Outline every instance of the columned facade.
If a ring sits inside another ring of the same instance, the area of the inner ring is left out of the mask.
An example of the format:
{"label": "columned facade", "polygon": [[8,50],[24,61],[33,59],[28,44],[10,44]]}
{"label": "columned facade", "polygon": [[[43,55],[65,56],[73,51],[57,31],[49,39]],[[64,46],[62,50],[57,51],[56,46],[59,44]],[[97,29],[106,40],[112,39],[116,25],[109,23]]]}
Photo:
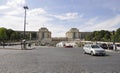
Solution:
{"label": "columned facade", "polygon": [[44,28],[39,29],[38,36],[39,40],[49,38],[51,38],[51,33],[52,32],[48,31],[48,29],[43,27]]}
{"label": "columned facade", "polygon": [[51,38],[51,33],[47,28],[43,27],[39,29],[38,35],[38,39],[40,44],[50,44],[52,39]]}
{"label": "columned facade", "polygon": [[[43,27],[38,30],[40,31],[26,31],[27,36],[28,34],[29,39],[27,40],[38,40],[36,42],[41,45],[41,44],[46,45],[55,45],[60,42],[63,41],[71,41],[80,40],[84,40],[86,36],[87,35],[91,33],[92,32],[79,32],[79,29],[75,28],[71,28],[67,33],[66,31],[66,37],[51,37],[51,33],[47,28]],[[23,31],[19,31],[17,32],[23,33]]]}
{"label": "columned facade", "polygon": [[69,39],[74,39],[72,40],[76,39],[80,39],[80,33],[78,29],[76,28],[72,28],[67,32],[66,33],[66,37]]}

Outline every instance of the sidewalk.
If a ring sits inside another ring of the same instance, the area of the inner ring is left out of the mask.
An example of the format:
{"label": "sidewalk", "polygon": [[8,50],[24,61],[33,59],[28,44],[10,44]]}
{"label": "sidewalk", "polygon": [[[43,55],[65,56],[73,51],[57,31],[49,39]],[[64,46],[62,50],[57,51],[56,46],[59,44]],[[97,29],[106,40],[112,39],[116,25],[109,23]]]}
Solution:
{"label": "sidewalk", "polygon": [[[21,45],[16,45],[14,46],[5,46],[3,49],[3,46],[0,46],[0,50],[22,50],[21,47]],[[26,47],[25,51],[26,50],[31,50],[35,49],[35,46],[31,46],[33,47]]]}
{"label": "sidewalk", "polygon": [[109,52],[120,53],[120,50],[114,51],[115,50],[110,50],[106,49],[105,51]]}

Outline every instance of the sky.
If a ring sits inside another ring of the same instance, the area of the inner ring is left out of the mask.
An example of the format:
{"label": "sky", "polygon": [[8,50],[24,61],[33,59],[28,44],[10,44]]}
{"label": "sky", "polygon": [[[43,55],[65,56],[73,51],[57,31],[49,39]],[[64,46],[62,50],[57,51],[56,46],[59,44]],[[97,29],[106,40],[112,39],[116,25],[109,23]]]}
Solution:
{"label": "sky", "polygon": [[112,31],[117,29],[120,28],[120,0],[0,0],[0,27],[4,27],[8,29],[10,29],[22,31],[24,30],[24,10],[23,6],[27,6],[26,5],[30,8],[27,11],[27,16],[26,31],[38,31],[41,27],[45,27],[49,29],[48,30],[52,32],[52,37],[65,37],[65,33],[71,29],[71,28],[75,28],[79,29],[80,32],[89,32],[101,30],[107,30]]}

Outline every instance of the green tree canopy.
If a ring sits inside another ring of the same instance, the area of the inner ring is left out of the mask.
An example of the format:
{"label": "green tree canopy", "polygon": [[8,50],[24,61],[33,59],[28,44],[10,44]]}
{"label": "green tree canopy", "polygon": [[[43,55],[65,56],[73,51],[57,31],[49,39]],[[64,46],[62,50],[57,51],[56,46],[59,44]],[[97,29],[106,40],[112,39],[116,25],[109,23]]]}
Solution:
{"label": "green tree canopy", "polygon": [[15,31],[11,29],[7,29],[7,33],[6,31],[8,38],[8,40],[11,40],[11,34],[15,32]]}
{"label": "green tree canopy", "polygon": [[120,29],[119,27],[116,31],[115,36],[115,40],[119,42],[120,42]]}
{"label": "green tree canopy", "polygon": [[6,28],[0,28],[0,40],[3,41],[8,39],[7,32],[6,34],[7,30]]}
{"label": "green tree canopy", "polygon": [[95,31],[91,33],[92,34],[85,36],[88,38],[85,40],[98,41],[109,41],[111,38],[111,33],[110,32],[105,30],[100,30],[102,31]]}

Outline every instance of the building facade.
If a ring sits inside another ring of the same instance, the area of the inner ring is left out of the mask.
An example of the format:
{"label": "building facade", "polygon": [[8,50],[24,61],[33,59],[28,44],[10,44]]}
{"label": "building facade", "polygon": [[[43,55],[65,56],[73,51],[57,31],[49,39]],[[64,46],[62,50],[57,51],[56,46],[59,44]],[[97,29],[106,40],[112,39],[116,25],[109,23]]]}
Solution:
{"label": "building facade", "polygon": [[88,35],[92,32],[80,32],[79,29],[75,28],[71,28],[67,33],[66,31],[66,36],[68,39],[69,40],[85,40],[86,35]]}
{"label": "building facade", "polygon": [[51,38],[51,33],[47,28],[43,27],[44,28],[39,29],[38,34],[38,40]]}
{"label": "building facade", "polygon": [[85,39],[85,36],[91,32],[79,32],[79,29],[75,28],[71,28],[67,33],[66,31],[66,37],[53,37],[55,38],[51,37],[51,33],[47,28],[43,27],[39,29],[38,36],[39,43],[44,44],[56,45],[58,43],[62,41],[70,41],[81,40]]}
{"label": "building facade", "polygon": [[[75,40],[79,41],[77,40],[81,41],[79,40],[84,40],[86,36],[87,35],[91,33],[92,32],[80,32],[79,29],[75,28],[71,28],[70,30],[66,32],[66,37],[53,37],[51,36],[51,32],[45,27],[43,27],[38,30],[40,31],[32,32],[34,31],[29,32],[31,31],[26,31],[26,33],[29,33],[30,37],[29,35],[30,39],[34,39],[38,41],[36,42],[40,45],[53,45],[53,46],[62,41],[77,41]],[[22,33],[24,31],[18,31]]]}
{"label": "building facade", "polygon": [[50,44],[52,40],[51,37],[51,33],[47,28],[43,27],[39,29],[38,34],[38,42],[43,45],[48,44]]}
{"label": "building facade", "polygon": [[71,28],[67,33],[66,31],[66,36],[67,38],[72,40],[76,39],[80,39],[80,33],[78,29],[76,28]]}

